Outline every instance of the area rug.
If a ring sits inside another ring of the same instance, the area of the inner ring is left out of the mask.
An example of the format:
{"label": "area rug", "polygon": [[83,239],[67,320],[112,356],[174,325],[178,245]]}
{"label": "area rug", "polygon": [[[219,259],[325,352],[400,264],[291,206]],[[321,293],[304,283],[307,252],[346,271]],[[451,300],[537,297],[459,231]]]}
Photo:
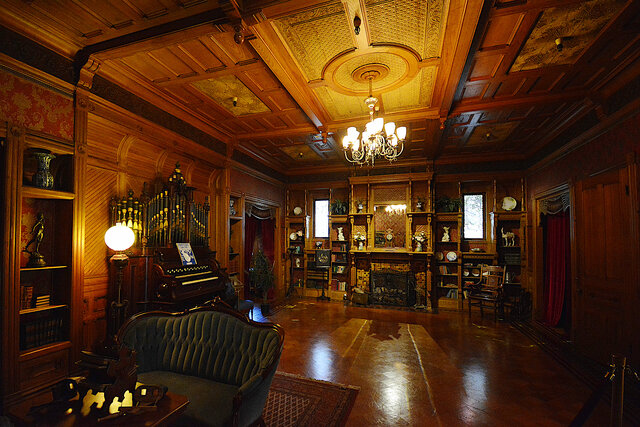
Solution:
{"label": "area rug", "polygon": [[343,426],[346,421],[351,410],[359,389],[357,387],[316,380],[277,371],[271,386],[263,414],[263,419],[268,427],[311,426]]}

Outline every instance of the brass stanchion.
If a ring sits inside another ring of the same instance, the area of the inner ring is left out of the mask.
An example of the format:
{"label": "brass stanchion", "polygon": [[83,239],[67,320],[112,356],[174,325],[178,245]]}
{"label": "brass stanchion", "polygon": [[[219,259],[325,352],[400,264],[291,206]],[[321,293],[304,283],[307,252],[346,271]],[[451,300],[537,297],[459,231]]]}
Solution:
{"label": "brass stanchion", "polygon": [[613,371],[611,401],[611,409],[610,426],[615,427],[622,427],[623,423],[624,384],[624,379],[626,367],[626,357],[617,355],[612,355],[611,364]]}

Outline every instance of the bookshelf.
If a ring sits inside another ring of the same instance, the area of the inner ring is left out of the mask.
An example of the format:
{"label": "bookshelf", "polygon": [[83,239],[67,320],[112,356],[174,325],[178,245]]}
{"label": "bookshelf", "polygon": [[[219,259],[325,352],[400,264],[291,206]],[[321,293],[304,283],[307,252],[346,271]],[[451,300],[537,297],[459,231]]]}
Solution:
{"label": "bookshelf", "polygon": [[14,126],[7,134],[6,147],[2,157],[6,178],[2,182],[2,192],[6,205],[3,230],[4,240],[13,243],[4,249],[2,302],[3,310],[2,358],[3,377],[8,380],[2,386],[4,406],[8,407],[30,396],[34,396],[69,375],[72,370],[71,362],[76,360],[81,322],[71,320],[81,318],[80,287],[78,283],[81,258],[77,252],[79,247],[78,214],[80,206],[76,173],[80,159],[72,141],[57,139]]}

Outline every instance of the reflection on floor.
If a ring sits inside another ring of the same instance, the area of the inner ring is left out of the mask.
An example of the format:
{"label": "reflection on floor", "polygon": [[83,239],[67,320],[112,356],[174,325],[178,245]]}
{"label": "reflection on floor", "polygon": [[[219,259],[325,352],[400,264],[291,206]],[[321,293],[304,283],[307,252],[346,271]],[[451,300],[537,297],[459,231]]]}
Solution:
{"label": "reflection on floor", "polygon": [[[295,300],[269,316],[269,320],[281,324],[286,331],[285,346],[278,370],[317,379],[360,386],[360,391],[347,425],[430,426],[557,426],[568,425],[590,394],[591,390],[557,363],[520,332],[507,323],[494,323],[491,315],[481,319],[479,314],[469,318],[467,313],[442,312],[438,315],[395,310],[346,307],[340,303],[317,302],[310,300]],[[602,402],[587,425],[608,425],[608,407]],[[256,309],[256,320],[264,319]]]}

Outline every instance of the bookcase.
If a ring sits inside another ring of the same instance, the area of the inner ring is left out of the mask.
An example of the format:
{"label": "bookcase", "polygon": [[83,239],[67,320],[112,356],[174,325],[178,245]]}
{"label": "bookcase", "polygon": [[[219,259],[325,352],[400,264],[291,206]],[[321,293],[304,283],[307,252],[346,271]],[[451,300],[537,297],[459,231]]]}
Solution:
{"label": "bookcase", "polygon": [[305,253],[308,218],[306,214],[306,194],[304,190],[288,190],[286,196],[285,236],[285,240],[288,244],[287,249],[288,255],[286,263],[288,275],[288,279],[286,282],[287,295],[294,293],[300,296],[304,294],[305,274]]}
{"label": "bookcase", "polygon": [[437,300],[438,306],[444,308],[461,308],[462,304],[461,285],[461,258],[460,253],[461,231],[461,222],[462,214],[458,212],[451,213],[435,213],[434,248],[434,259],[436,268],[434,274],[434,296]]}
{"label": "bookcase", "polygon": [[75,178],[77,159],[73,143],[36,134],[22,128],[14,127],[7,132],[3,152],[3,166],[7,172],[3,183],[4,223],[3,234],[5,242],[12,242],[5,250],[3,268],[2,368],[8,381],[2,386],[5,407],[31,396],[69,375],[76,354],[80,322],[71,320],[80,318],[78,275],[78,257],[77,212],[79,208]]}
{"label": "bookcase", "polygon": [[229,249],[228,272],[229,276],[235,276],[240,274],[244,268],[244,262],[250,262],[250,260],[243,260],[244,256],[243,244],[244,240],[244,197],[237,195],[231,194],[229,200]]}
{"label": "bookcase", "polygon": [[330,220],[331,228],[330,232],[331,252],[330,293],[332,299],[341,298],[348,290],[348,286],[350,270],[349,260],[350,240],[350,234],[347,215],[331,215]]}

